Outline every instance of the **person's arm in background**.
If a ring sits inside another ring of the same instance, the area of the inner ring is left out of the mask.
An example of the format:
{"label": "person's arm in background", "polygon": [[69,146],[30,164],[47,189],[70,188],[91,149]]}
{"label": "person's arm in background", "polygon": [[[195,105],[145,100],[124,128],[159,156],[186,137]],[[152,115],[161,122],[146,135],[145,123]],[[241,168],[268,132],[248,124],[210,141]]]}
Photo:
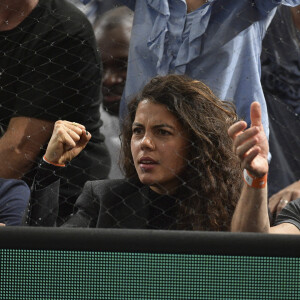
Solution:
{"label": "person's arm in background", "polygon": [[50,138],[54,123],[55,122],[26,117],[15,117],[11,119],[7,130],[0,140],[0,155],[2,166],[0,169],[0,177],[5,178],[22,178],[25,173],[30,169],[36,158],[41,150],[41,148]]}
{"label": "person's arm in background", "polygon": [[242,168],[246,169],[248,173],[245,177],[245,183],[242,192],[232,219],[231,231],[236,232],[253,232],[276,233],[300,233],[297,227],[289,223],[283,223],[274,227],[270,227],[268,212],[267,182],[268,164],[267,156],[269,151],[268,142],[262,126],[260,105],[255,101],[251,106],[251,127],[246,130],[247,124],[243,121],[237,122],[229,128],[228,134],[233,140],[233,149],[240,159]]}
{"label": "person's arm in background", "polygon": [[292,184],[286,187],[270,197],[269,200],[269,208],[272,215],[276,215],[279,214],[282,209],[290,202],[299,198],[300,198],[300,179]]}
{"label": "person's arm in background", "polygon": [[299,31],[300,29],[300,5],[297,6],[289,8],[291,9],[291,10],[293,21],[295,26]]}
{"label": "person's arm in background", "polygon": [[3,226],[18,226],[22,224],[23,217],[29,201],[30,195],[30,190],[26,183],[22,180],[8,179],[0,179],[0,225],[3,224]]}

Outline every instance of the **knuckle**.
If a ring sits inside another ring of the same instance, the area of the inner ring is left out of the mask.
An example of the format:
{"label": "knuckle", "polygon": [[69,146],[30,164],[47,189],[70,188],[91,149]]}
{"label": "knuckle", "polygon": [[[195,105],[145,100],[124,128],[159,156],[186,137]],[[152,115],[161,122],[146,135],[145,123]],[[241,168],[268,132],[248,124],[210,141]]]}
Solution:
{"label": "knuckle", "polygon": [[58,126],[64,123],[63,122],[62,120],[58,120],[55,122],[55,126]]}
{"label": "knuckle", "polygon": [[63,134],[63,128],[60,126],[58,126],[57,129],[57,133],[61,135]]}

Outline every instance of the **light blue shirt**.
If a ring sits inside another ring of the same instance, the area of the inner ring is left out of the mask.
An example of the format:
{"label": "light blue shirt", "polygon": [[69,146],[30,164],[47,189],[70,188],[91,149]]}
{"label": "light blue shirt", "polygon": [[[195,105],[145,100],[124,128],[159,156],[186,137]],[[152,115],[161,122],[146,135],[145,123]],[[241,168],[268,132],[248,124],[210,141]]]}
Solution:
{"label": "light blue shirt", "polygon": [[[260,81],[261,68],[260,57],[262,40],[269,25],[275,13],[275,8],[281,4],[292,6],[300,5],[300,0],[210,0],[195,11],[187,14],[186,0],[118,0],[135,11],[130,45],[128,67],[126,84],[120,108],[121,118],[125,115],[128,102],[132,99],[151,78],[157,75],[165,75],[170,73],[185,74],[192,78],[203,81],[223,100],[233,101],[237,108],[238,115],[250,124],[250,104],[254,101],[261,103],[263,124],[268,137],[269,133],[267,109]],[[92,0],[81,0],[87,3]]]}
{"label": "light blue shirt", "polygon": [[267,135],[269,134],[267,111],[266,105],[260,81],[260,57],[262,40],[269,24],[275,12],[275,7],[281,3],[292,6],[300,5],[300,0],[210,0],[195,11],[188,14],[185,0],[119,0],[124,4],[128,6],[135,11],[130,46],[127,79],[125,89],[121,103],[121,118],[125,113],[127,104],[151,78],[157,75],[165,75],[169,73],[184,74],[204,82],[223,100],[233,101],[236,105],[238,115],[250,124],[250,104],[254,101],[261,103],[263,124]]}

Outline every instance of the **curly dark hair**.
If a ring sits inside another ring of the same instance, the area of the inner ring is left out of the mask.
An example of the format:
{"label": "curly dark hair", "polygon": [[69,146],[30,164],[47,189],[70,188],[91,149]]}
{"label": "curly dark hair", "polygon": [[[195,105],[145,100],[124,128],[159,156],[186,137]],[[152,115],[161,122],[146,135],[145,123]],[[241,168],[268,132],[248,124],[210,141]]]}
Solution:
{"label": "curly dark hair", "polygon": [[239,161],[232,149],[232,141],[227,132],[229,126],[238,120],[233,103],[219,100],[205,84],[182,75],[168,75],[154,77],[128,105],[128,115],[122,130],[121,165],[127,178],[137,178],[137,173],[134,166],[130,145],[132,133],[132,126],[139,103],[146,99],[155,103],[166,105],[179,121],[190,138],[190,149],[187,159],[187,166],[181,177],[182,183],[176,196],[178,203],[177,229],[225,231],[229,229],[232,216],[241,192],[242,182],[242,172]]}

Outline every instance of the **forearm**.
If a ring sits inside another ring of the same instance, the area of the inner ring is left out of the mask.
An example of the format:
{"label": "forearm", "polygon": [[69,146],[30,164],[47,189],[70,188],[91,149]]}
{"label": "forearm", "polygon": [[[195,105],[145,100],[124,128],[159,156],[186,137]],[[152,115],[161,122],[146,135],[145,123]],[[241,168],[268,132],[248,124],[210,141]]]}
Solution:
{"label": "forearm", "polygon": [[37,156],[38,152],[36,153],[29,151],[23,150],[17,146],[15,146],[13,141],[9,138],[4,135],[0,140],[0,155],[2,166],[0,169],[0,178],[13,178],[18,179],[22,178],[25,173],[30,170],[34,162],[35,156]]}
{"label": "forearm", "polygon": [[251,187],[246,184],[244,184],[241,195],[232,219],[231,227],[231,231],[236,232],[261,232],[268,233],[270,230],[270,226],[268,213],[267,192],[267,185],[265,188],[259,189]]}
{"label": "forearm", "polygon": [[300,30],[300,4],[299,6],[293,7],[291,9],[292,16],[295,27],[299,30]]}
{"label": "forearm", "polygon": [[270,228],[268,210],[267,185],[267,176],[269,167],[267,158],[269,151],[268,142],[262,125],[261,116],[261,110],[260,105],[256,102],[252,102],[250,109],[251,128],[246,129],[247,124],[243,121],[238,122],[229,127],[228,134],[233,140],[233,150],[241,160],[241,166],[244,170],[243,174],[244,178],[244,184],[241,195],[236,207],[232,220],[231,227],[231,231],[238,232],[244,231],[249,232],[269,232]]}
{"label": "forearm", "polygon": [[21,178],[26,172],[30,170],[41,150],[41,148],[50,138],[53,127],[53,121],[48,121],[25,117],[17,117],[11,119],[7,130],[0,140],[0,155],[2,166],[0,169],[0,177],[5,178]]}

